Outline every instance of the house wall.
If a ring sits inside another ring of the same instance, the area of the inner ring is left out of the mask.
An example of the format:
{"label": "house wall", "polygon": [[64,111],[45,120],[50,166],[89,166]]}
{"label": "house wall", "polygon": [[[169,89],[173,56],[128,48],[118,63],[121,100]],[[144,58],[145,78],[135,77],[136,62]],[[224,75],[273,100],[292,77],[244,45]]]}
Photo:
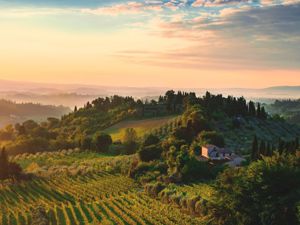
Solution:
{"label": "house wall", "polygon": [[209,149],[206,147],[202,147],[202,156],[209,158]]}

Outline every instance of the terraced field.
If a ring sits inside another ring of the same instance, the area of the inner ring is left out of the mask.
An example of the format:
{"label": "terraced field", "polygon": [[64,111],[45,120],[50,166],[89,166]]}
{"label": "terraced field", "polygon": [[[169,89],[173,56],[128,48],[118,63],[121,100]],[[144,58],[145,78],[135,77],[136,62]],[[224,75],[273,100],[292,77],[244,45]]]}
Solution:
{"label": "terraced field", "polygon": [[32,220],[32,211],[38,206],[44,208],[47,214],[47,218],[51,225],[98,224],[142,224],[200,224],[200,220],[181,213],[179,209],[163,204],[158,201],[146,196],[131,179],[123,176],[110,174],[103,172],[96,174],[88,174],[84,176],[78,176],[74,177],[66,176],[59,176],[48,178],[37,178],[31,181],[25,182],[15,185],[2,185],[0,188],[0,224],[7,225],[31,224]]}

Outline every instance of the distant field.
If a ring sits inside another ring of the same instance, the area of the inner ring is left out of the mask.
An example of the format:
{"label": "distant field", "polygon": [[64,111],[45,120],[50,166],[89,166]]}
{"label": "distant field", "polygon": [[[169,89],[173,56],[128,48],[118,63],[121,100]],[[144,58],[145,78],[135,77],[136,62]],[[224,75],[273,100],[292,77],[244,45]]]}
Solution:
{"label": "distant field", "polygon": [[163,124],[175,118],[175,116],[168,116],[166,117],[161,117],[148,119],[136,120],[129,120],[121,122],[109,128],[104,130],[104,132],[109,134],[111,135],[113,140],[115,141],[117,140],[121,140],[122,138],[123,131],[127,128],[133,128],[137,131],[138,137],[142,137],[145,134],[152,129],[160,127]]}

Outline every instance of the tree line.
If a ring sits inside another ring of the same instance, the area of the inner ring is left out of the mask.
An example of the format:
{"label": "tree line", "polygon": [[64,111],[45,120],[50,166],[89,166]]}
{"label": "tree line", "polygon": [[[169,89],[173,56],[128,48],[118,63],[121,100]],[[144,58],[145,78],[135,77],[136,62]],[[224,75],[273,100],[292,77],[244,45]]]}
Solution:
{"label": "tree line", "polygon": [[255,135],[252,143],[251,156],[251,160],[253,161],[258,160],[262,158],[262,156],[272,156],[275,151],[278,151],[280,155],[281,154],[286,153],[295,154],[298,149],[299,151],[299,139],[298,137],[291,141],[285,141],[281,139],[279,139],[278,143],[274,145],[272,142],[267,142],[264,140],[258,140],[257,136]]}

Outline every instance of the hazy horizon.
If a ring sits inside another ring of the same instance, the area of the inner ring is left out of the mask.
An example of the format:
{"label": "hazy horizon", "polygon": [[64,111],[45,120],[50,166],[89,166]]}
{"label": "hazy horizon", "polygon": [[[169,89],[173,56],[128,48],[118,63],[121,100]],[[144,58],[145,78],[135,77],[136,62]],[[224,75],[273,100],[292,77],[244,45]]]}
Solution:
{"label": "hazy horizon", "polygon": [[36,80],[14,79],[2,79],[0,76],[0,82],[5,82],[17,84],[17,83],[31,85],[42,85],[51,86],[56,85],[63,86],[94,87],[111,87],[132,88],[151,88],[168,89],[172,88],[177,89],[211,89],[264,89],[276,87],[300,87],[300,76],[299,79],[299,83],[290,84],[284,83],[278,83],[277,85],[255,86],[226,86],[222,87],[210,86],[204,87],[206,86],[183,86],[161,85],[150,86],[145,84],[139,85],[133,86],[135,85],[117,85],[113,83],[108,84],[96,83],[80,83],[75,81],[67,82],[61,82],[49,81],[49,82],[40,80]]}

